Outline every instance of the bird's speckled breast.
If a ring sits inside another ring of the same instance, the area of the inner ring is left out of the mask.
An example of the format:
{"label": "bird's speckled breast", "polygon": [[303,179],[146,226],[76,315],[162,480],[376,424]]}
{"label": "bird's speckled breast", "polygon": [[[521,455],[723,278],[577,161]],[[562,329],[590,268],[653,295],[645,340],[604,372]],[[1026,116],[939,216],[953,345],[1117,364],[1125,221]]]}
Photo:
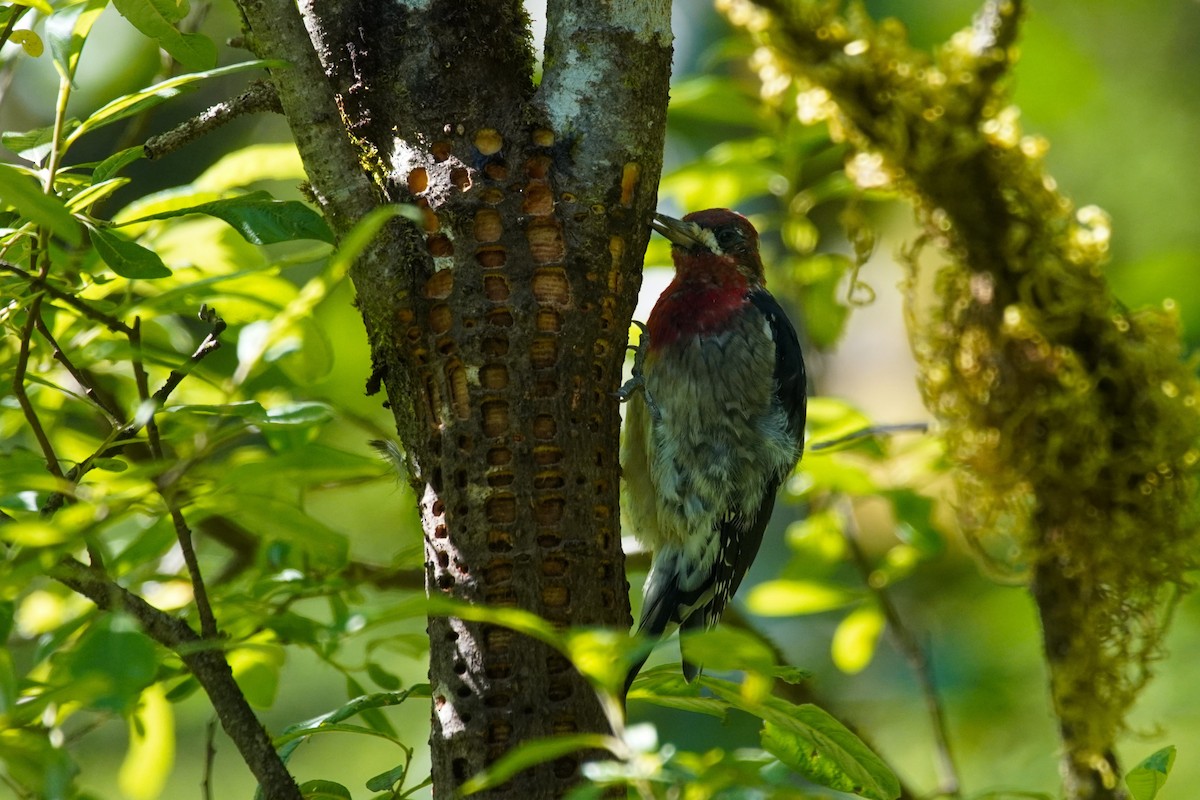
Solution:
{"label": "bird's speckled breast", "polygon": [[629,410],[627,428],[640,427],[627,435],[622,459],[626,481],[649,480],[655,489],[627,506],[628,523],[645,543],[656,549],[668,544],[682,544],[693,533],[711,534],[719,517],[729,512],[753,514],[761,502],[770,476],[788,472],[796,461],[795,443],[787,430],[787,416],[776,398],[774,341],[765,317],[746,300],[724,329],[682,337],[652,350],[644,364],[645,389],[657,406],[661,419],[652,420],[640,396]]}

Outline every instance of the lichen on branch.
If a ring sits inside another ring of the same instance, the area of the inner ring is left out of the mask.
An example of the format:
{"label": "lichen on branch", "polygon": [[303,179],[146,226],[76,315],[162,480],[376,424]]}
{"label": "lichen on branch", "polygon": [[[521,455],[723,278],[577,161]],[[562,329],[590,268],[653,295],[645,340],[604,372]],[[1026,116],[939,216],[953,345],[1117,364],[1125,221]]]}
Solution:
{"label": "lichen on branch", "polygon": [[1004,84],[1023,6],[1018,0],[987,3],[974,22],[931,54],[913,49],[898,21],[872,22],[859,4],[725,0],[721,4],[732,22],[752,31],[762,46],[755,62],[777,92],[781,77],[792,82],[801,116],[824,122],[854,149],[847,168],[872,164],[915,203],[928,240],[950,255],[951,263],[930,279],[911,252],[908,306],[910,335],[925,403],[938,418],[958,475],[960,517],[967,535],[983,546],[996,537],[1013,542],[1041,612],[1052,694],[1065,747],[1064,773],[1070,797],[1120,797],[1112,745],[1127,712],[1148,677],[1198,541],[1196,506],[1200,386],[1182,350],[1174,306],[1128,311],[1111,294],[1103,276],[1111,230],[1105,213],[1094,206],[1075,207],[1044,169],[1045,140],[1023,134]]}

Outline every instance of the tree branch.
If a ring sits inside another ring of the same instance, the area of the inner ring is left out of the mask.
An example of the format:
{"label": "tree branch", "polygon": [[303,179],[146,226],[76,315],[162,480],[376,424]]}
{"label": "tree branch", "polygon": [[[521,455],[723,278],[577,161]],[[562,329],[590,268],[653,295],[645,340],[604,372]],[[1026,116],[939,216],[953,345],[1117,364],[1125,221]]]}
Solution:
{"label": "tree branch", "polygon": [[203,687],[219,717],[222,725],[260,785],[264,797],[274,800],[301,800],[301,793],[276,751],[267,733],[246,700],[234,679],[219,643],[201,638],[185,622],[150,605],[143,599],[120,586],[104,579],[76,559],[66,558],[51,570],[51,577],[91,600],[102,610],[130,614],[150,638],[177,654]]}
{"label": "tree branch", "polygon": [[245,114],[263,111],[282,112],[278,97],[270,82],[255,79],[246,90],[233,99],[216,104],[167,132],[147,139],[143,147],[144,156],[149,160],[159,159]]}
{"label": "tree branch", "polygon": [[901,616],[888,591],[870,578],[874,570],[859,540],[859,531],[853,507],[848,498],[843,497],[839,503],[844,525],[844,537],[855,565],[859,571],[865,585],[874,597],[884,615],[892,641],[908,662],[918,680],[930,720],[935,745],[940,778],[937,795],[956,798],[961,797],[961,781],[950,744],[945,716],[935,682],[932,662]]}
{"label": "tree branch", "polygon": [[959,465],[962,526],[969,536],[1009,536],[1022,544],[1021,558],[1030,564],[1063,749],[1065,793],[1073,800],[1123,798],[1113,745],[1126,713],[1148,678],[1166,630],[1169,590],[1188,586],[1186,571],[1200,533],[1193,524],[1198,478],[1193,444],[1200,436],[1200,381],[1182,357],[1176,315],[1154,309],[1129,313],[1115,302],[1103,278],[1111,231],[1106,214],[1094,207],[1075,208],[1044,171],[1037,138],[1021,136],[1017,116],[999,87],[1010,63],[1023,3],[987,0],[969,35],[954,37],[931,55],[911,48],[896,26],[876,25],[861,12],[837,16],[838,4],[724,0],[745,14],[778,59],[774,66],[825,92],[832,131],[860,150],[882,155],[898,186],[912,195],[931,238],[954,259],[938,277],[936,299],[917,293],[919,264],[910,260],[909,330],[926,404],[940,418],[949,456]]}

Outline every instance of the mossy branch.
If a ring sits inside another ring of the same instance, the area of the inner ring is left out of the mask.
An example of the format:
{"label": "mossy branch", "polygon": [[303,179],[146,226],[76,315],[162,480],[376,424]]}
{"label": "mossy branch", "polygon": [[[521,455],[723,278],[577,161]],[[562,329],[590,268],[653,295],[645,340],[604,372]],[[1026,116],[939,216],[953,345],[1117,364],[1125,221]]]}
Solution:
{"label": "mossy branch", "polygon": [[1171,605],[1187,585],[1185,574],[1197,542],[1196,507],[1200,385],[1180,349],[1178,322],[1171,308],[1127,312],[1114,300],[1102,276],[1110,234],[1108,217],[1097,207],[1075,208],[1043,169],[1044,140],[1022,134],[1003,84],[1024,4],[1017,0],[989,1],[970,27],[930,54],[912,49],[899,22],[870,20],[857,3],[842,13],[839,2],[725,1],[729,18],[759,35],[771,56],[762,67],[796,79],[804,104],[858,151],[880,156],[896,186],[912,197],[929,237],[954,261],[931,280],[911,257],[908,305],[910,334],[925,402],[942,423],[948,450],[958,465],[962,523],[971,537],[1011,536],[1018,542],[1040,612],[1054,704],[1064,745],[1063,772],[1068,798],[1123,798],[1112,744],[1160,649]]}

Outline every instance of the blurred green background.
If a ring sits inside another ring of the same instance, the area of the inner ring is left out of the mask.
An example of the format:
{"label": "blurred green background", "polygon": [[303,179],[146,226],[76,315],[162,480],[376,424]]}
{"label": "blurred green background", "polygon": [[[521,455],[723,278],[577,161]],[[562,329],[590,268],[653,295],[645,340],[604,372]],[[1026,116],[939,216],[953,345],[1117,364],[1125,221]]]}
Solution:
{"label": "blurred green background", "polygon": [[[1048,0],[1034,4],[1025,26],[1013,89],[1025,130],[1049,139],[1048,169],[1078,205],[1097,204],[1111,213],[1114,231],[1109,276],[1116,294],[1129,306],[1176,302],[1192,349],[1200,336],[1200,82],[1200,5],[1193,0]],[[967,796],[997,787],[1056,792],[1057,745],[1042,665],[1035,611],[1024,589],[989,580],[956,535],[945,509],[936,515],[948,545],[893,585],[894,600],[932,658]],[[831,658],[831,639],[847,612],[841,607],[802,616],[755,619],[813,679],[834,712],[856,723],[911,785],[925,790],[936,783],[931,733],[915,678],[902,657],[884,640],[865,669],[849,676]],[[925,420],[904,335],[893,255],[916,234],[910,211],[898,201],[872,204],[869,217],[882,236],[861,277],[874,288],[876,302],[852,312],[844,337],[833,348],[809,354],[818,394],[842,398],[882,423]],[[1159,672],[1136,707],[1120,753],[1126,768],[1165,744],[1177,745],[1180,755],[1163,800],[1189,800],[1200,782],[1200,697],[1194,685],[1200,656],[1200,600],[1193,595],[1180,606]],[[376,481],[309,494],[305,510],[349,538],[352,555],[366,563],[420,565],[420,535],[411,494],[381,467]],[[316,309],[333,351],[332,370],[304,392],[345,412],[322,432],[322,441],[366,454],[371,431],[391,431],[390,413],[362,392],[369,369],[365,336],[346,283]],[[161,67],[158,52],[109,9],[87,49],[75,102],[83,113],[149,82]],[[187,183],[225,152],[253,143],[287,140],[286,127],[278,116],[243,119],[159,162],[141,162],[129,170],[140,193]],[[706,2],[676,2],[676,84],[708,73],[746,77],[735,56],[748,48]],[[326,711],[345,700],[343,676],[304,651],[290,647],[275,702],[263,717],[273,731]],[[299,778],[328,777],[354,787],[399,760],[395,749],[371,740],[326,736],[302,747],[291,763]],[[1,87],[0,129],[21,130],[47,124],[56,79],[46,60],[24,59]],[[632,717],[657,722],[661,739],[699,750],[757,744],[757,726],[736,717],[725,723],[633,705]],[[865,3],[873,17],[895,16],[905,23],[915,44],[931,47],[968,24],[976,4],[962,0],[875,1]],[[91,138],[75,157],[94,160],[167,128],[241,88],[237,75],[161,107],[144,129]],[[178,707],[177,757],[164,797],[195,797],[202,775],[207,703],[195,694]],[[110,798],[127,741],[125,723],[113,720],[83,739],[84,785]],[[669,132],[667,173],[680,169],[723,141],[749,133],[735,124],[709,124],[690,115]],[[422,620],[398,621],[396,652],[375,655],[407,684],[424,681],[424,654],[409,645],[424,632]],[[801,511],[797,504],[778,510],[775,530],[742,591],[743,599],[755,583],[775,577],[793,553],[782,534]],[[249,797],[254,785],[229,742],[218,736],[214,797]],[[413,771],[427,773],[428,706],[420,700],[389,713],[404,738],[418,749]],[[895,538],[896,521],[865,500],[858,511],[867,548],[881,555]],[[234,9],[220,2],[210,7],[202,28],[220,43],[238,32]],[[849,249],[833,216],[816,214],[820,252],[846,253]],[[387,607],[404,594],[379,590],[362,598],[365,607]],[[651,269],[640,318],[668,273]],[[662,209],[683,212],[676,198],[664,192]],[[655,660],[675,659],[674,645],[667,645]],[[221,64],[243,55],[222,47]],[[920,450],[920,443],[899,444],[899,454]],[[666,251],[654,248],[650,259],[661,265]],[[644,576],[630,575],[635,597]],[[830,576],[853,586],[854,574]],[[939,485],[917,487],[936,495]]]}

